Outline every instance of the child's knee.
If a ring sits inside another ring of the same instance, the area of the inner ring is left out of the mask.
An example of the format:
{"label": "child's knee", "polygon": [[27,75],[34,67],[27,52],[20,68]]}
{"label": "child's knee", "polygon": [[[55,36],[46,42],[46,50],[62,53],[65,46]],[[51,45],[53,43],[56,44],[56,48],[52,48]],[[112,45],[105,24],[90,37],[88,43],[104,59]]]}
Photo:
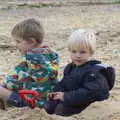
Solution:
{"label": "child's knee", "polygon": [[19,94],[20,93],[14,92],[9,96],[7,103],[8,101],[8,105],[9,104],[16,107],[24,107],[28,105],[23,101],[25,100],[22,100]]}
{"label": "child's knee", "polygon": [[49,100],[49,102],[48,100],[44,106],[45,111],[49,114],[54,114],[54,112],[58,103],[58,101],[53,100]]}

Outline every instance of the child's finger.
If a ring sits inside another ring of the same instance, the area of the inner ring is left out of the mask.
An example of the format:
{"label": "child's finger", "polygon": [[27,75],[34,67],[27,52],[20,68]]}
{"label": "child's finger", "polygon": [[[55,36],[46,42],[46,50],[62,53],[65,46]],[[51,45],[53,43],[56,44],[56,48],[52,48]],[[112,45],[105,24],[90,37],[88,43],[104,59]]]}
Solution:
{"label": "child's finger", "polygon": [[60,96],[59,95],[55,95],[53,99],[56,100],[60,99]]}
{"label": "child's finger", "polygon": [[53,98],[53,93],[50,93],[49,98]]}
{"label": "child's finger", "polygon": [[54,98],[54,93],[48,93],[47,98],[50,99]]}

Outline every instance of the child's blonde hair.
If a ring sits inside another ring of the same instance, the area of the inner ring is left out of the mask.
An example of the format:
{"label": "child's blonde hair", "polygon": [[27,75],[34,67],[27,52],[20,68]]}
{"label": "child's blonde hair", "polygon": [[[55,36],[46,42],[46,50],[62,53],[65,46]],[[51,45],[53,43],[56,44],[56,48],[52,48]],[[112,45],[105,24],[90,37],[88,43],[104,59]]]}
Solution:
{"label": "child's blonde hair", "polygon": [[21,38],[25,40],[31,40],[31,38],[35,39],[38,43],[42,43],[44,36],[44,30],[41,24],[36,20],[32,18],[33,19],[28,19],[21,22],[15,25],[11,33],[11,34],[13,37],[17,37]]}
{"label": "child's blonde hair", "polygon": [[68,40],[68,47],[70,51],[76,50],[77,51],[81,50],[79,49],[81,48],[86,50],[87,48],[89,50],[92,55],[95,51],[96,47],[96,38],[95,31],[91,29],[79,29],[75,31],[70,35],[70,36]]}

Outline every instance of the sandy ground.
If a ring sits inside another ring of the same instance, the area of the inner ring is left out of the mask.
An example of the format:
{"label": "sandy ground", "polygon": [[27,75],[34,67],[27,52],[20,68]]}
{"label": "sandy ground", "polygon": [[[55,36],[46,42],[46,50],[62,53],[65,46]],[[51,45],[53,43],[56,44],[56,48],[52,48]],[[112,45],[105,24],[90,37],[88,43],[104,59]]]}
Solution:
{"label": "sandy ground", "polygon": [[56,49],[59,53],[61,58],[60,65],[60,70],[61,72],[65,65],[69,60],[68,54],[66,47],[67,38],[70,33],[75,30],[79,28],[92,28],[96,30],[96,31],[100,33],[98,41],[97,51],[94,57],[99,59],[106,63],[114,66],[116,70],[116,83],[114,88],[111,92],[111,97],[107,100],[102,102],[98,102],[94,103],[81,113],[77,115],[74,115],[70,117],[62,117],[54,115],[47,115],[44,111],[37,108],[32,110],[27,108],[21,109],[14,108],[10,108],[6,111],[0,111],[0,120],[57,120],[114,120],[120,120],[120,61],[120,5],[114,4],[108,4],[110,5],[104,4],[98,5],[84,4],[80,4],[79,0],[65,0],[61,2],[61,0],[55,1],[51,4],[51,0],[44,0],[47,5],[43,5],[37,8],[35,3],[39,2],[43,2],[43,0],[33,0],[35,1],[25,0],[16,0],[8,1],[10,0],[5,0],[0,2],[0,59],[0,72],[9,72],[13,67],[19,60],[19,53],[16,49],[15,44],[10,35],[10,32],[13,26],[20,21],[27,18],[35,18],[41,21],[45,29],[46,34],[45,35],[45,43]]}

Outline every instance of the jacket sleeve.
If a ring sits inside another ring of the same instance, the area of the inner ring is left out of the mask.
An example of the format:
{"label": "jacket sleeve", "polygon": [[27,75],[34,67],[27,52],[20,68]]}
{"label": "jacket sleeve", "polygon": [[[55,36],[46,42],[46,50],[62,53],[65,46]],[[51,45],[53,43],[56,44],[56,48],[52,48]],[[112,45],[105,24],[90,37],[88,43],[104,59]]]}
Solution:
{"label": "jacket sleeve", "polygon": [[20,61],[9,74],[7,74],[4,80],[4,82],[7,88],[11,90],[15,90],[20,89],[21,85],[20,86],[20,81],[19,80],[23,79],[21,78],[25,78],[29,75],[25,73],[27,72],[26,71],[28,70],[28,67],[25,56],[22,56]]}
{"label": "jacket sleeve", "polygon": [[73,105],[73,106],[85,104],[90,103],[96,101],[98,101],[108,98],[109,94],[108,90],[108,86],[107,81],[103,75],[99,73],[100,74],[94,75],[96,74],[91,74],[86,77],[85,80],[83,87],[80,88],[74,91],[66,92],[64,94],[64,103],[68,105]]}
{"label": "jacket sleeve", "polygon": [[66,84],[64,80],[65,79],[67,79],[65,77],[69,72],[71,65],[72,64],[68,64],[65,68],[63,73],[63,77],[60,82],[59,80],[54,87],[53,90],[54,92],[63,91],[61,92],[65,91],[65,87],[66,89],[65,84]]}
{"label": "jacket sleeve", "polygon": [[54,92],[60,92],[58,91],[64,92],[65,90],[65,85],[63,80],[61,81],[56,83],[53,89]]}

